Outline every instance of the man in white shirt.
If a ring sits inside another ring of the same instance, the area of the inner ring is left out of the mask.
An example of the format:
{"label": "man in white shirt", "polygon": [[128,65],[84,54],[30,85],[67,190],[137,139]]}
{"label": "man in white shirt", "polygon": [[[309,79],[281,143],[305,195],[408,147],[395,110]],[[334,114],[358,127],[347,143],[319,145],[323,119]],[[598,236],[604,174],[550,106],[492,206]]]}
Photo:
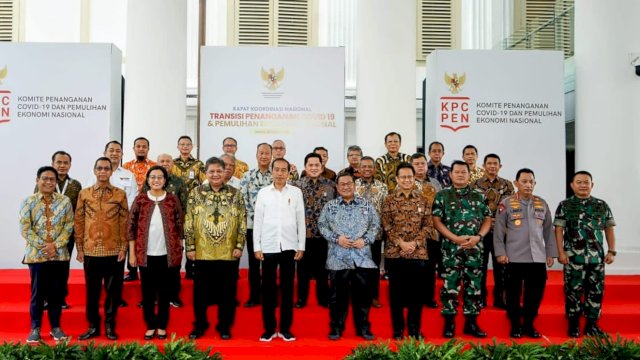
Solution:
{"label": "man in white shirt", "polygon": [[[262,264],[262,314],[265,333],[260,337],[260,341],[268,342],[277,336],[286,341],[294,341],[295,337],[290,330],[293,318],[293,297],[295,262],[302,258],[305,248],[306,229],[305,224],[305,210],[301,189],[286,183],[291,169],[288,160],[281,158],[273,161],[270,168],[275,182],[263,188],[258,193],[255,207],[253,243],[255,256]],[[280,266],[280,285],[281,295],[279,332],[275,332],[277,324],[275,314],[277,295],[277,270]]]}
{"label": "man in white shirt", "polygon": [[225,165],[224,178],[224,182],[228,185],[236,189],[240,189],[240,179],[234,176],[236,165],[236,159],[234,155],[224,153],[219,158],[224,161]]}

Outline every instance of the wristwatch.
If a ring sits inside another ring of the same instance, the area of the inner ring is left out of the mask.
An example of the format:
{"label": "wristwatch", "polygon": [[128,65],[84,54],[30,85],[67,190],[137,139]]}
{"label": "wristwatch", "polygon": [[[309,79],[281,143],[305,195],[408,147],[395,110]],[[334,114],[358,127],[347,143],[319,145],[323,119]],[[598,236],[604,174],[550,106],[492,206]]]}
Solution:
{"label": "wristwatch", "polygon": [[482,234],[478,233],[477,232],[477,236],[479,236],[480,240],[479,238],[479,242],[483,242],[484,238],[484,236]]}
{"label": "wristwatch", "polygon": [[618,255],[617,254],[617,251],[613,250],[608,250],[608,253],[610,253],[614,256]]}

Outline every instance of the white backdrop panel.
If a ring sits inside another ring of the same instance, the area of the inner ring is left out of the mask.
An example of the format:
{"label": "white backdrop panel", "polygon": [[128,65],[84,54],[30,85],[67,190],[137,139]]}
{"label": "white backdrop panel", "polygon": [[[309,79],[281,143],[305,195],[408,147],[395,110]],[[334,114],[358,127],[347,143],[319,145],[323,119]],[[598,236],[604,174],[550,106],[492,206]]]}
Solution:
{"label": "white backdrop panel", "polygon": [[24,250],[24,241],[19,233],[18,214],[21,201],[34,191],[37,168],[51,164],[51,155],[58,150],[64,150],[72,155],[71,177],[83,182],[98,157],[102,155],[105,143],[111,139],[121,140],[120,120],[121,116],[121,51],[111,44],[0,43],[0,71],[6,66],[6,76],[0,79],[0,133],[2,137],[0,152],[5,154],[3,175],[0,179],[0,197],[2,201],[0,214],[0,268],[20,268]]}
{"label": "white backdrop panel", "polygon": [[[230,135],[238,140],[238,158],[248,163],[251,169],[256,167],[256,144],[263,142],[271,143],[276,139],[283,139],[287,145],[287,160],[295,164],[302,170],[304,156],[318,146],[325,146],[329,151],[329,168],[337,171],[341,169],[344,159],[344,48],[279,48],[257,47],[203,47],[201,53],[200,157],[204,162],[208,157],[222,155],[222,140]],[[272,71],[276,81],[263,80],[263,73]]]}
{"label": "white backdrop panel", "polygon": [[428,57],[426,73],[426,98],[425,145],[436,139],[445,145],[445,165],[456,159],[461,159],[462,148],[468,144],[476,145],[479,152],[478,165],[481,165],[484,155],[495,152],[501,157],[503,166],[499,176],[514,181],[517,170],[524,167],[530,168],[535,172],[537,183],[535,193],[546,199],[553,212],[560,200],[565,198],[565,175],[566,171],[565,142],[563,57],[560,51],[507,51],[459,50],[455,51],[436,51]]}

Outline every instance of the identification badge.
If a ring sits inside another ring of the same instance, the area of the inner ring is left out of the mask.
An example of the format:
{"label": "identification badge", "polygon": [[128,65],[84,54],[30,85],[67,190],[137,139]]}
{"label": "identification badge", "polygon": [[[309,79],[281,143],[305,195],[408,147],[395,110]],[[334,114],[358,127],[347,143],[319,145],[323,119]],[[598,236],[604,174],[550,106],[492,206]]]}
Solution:
{"label": "identification badge", "polygon": [[189,179],[193,179],[195,178],[195,174],[193,170],[190,170],[189,175]]}

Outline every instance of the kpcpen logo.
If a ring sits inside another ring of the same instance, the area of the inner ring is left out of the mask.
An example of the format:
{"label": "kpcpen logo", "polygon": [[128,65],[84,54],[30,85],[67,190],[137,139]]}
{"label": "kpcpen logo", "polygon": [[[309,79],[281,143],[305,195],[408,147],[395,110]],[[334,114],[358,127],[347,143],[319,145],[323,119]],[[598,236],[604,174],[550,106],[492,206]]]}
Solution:
{"label": "kpcpen logo", "polygon": [[[440,99],[440,127],[456,132],[462,129],[469,128],[469,102],[470,98],[466,96],[442,96]],[[463,90],[463,86],[466,81],[466,72],[459,76],[455,72],[450,75],[446,72],[444,74],[444,81],[448,88],[449,92],[453,95],[457,95]]]}
{"label": "kpcpen logo", "polygon": [[[10,117],[11,92],[12,91],[0,88],[0,124],[7,123],[11,120]],[[4,81],[8,74],[8,67],[6,64],[0,71],[0,85],[4,84]]]}

